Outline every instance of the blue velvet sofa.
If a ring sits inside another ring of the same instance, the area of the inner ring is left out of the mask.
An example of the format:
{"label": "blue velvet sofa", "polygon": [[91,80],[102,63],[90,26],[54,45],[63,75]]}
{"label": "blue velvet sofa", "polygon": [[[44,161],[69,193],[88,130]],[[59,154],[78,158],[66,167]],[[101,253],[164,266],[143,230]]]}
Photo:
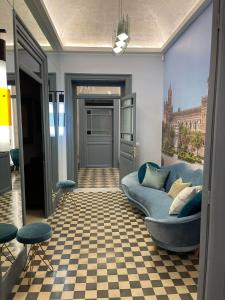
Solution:
{"label": "blue velvet sofa", "polygon": [[180,177],[182,178],[184,182],[190,182],[194,185],[202,185],[203,175],[202,168],[194,169],[184,162],[164,167],[171,171],[165,184],[165,191],[157,190],[146,187],[139,184],[137,171],[126,176],[122,179],[121,186],[129,201],[138,208],[146,215],[145,222],[152,238],[156,245],[165,249],[176,252],[186,252],[194,250],[198,248],[200,240],[200,213],[186,217],[181,218],[169,215],[169,209],[173,200],[167,193],[174,181]]}

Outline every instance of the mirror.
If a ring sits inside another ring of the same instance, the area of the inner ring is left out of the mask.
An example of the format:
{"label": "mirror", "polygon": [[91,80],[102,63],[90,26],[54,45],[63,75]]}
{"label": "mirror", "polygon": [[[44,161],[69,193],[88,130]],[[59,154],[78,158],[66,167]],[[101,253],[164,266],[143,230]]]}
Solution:
{"label": "mirror", "polygon": [[56,203],[55,201],[56,199],[57,190],[56,185],[58,181],[58,94],[56,90],[56,75],[55,73],[52,73],[48,74],[48,79],[49,101],[49,113],[50,137],[51,159],[51,170],[52,192],[52,197],[53,207],[55,207]]}
{"label": "mirror", "polygon": [[[15,80],[14,48],[13,41],[13,21],[12,8],[7,0],[0,1],[0,29],[5,29],[7,33],[2,33],[0,38],[6,42],[6,47],[5,72],[4,69],[4,60],[2,55],[0,62],[0,80],[0,90],[3,94],[5,90],[10,95],[5,98],[0,98],[0,112],[3,116],[3,109],[4,111],[4,122],[0,121],[0,204],[0,223],[12,224],[19,228],[23,225],[23,212],[22,207],[21,184],[20,159],[19,132],[17,113],[16,81]],[[24,247],[14,239],[4,244],[0,244],[1,249],[3,247],[1,255],[1,264],[2,278],[4,278],[11,267],[12,264]],[[4,103],[4,101],[7,101],[7,109]]]}

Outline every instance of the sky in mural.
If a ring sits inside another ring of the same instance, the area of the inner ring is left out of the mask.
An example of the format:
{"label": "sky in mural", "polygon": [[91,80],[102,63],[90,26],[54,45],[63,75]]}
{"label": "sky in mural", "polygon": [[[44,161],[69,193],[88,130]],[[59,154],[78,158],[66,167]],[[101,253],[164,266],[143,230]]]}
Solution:
{"label": "sky in mural", "polygon": [[179,39],[168,51],[165,56],[164,90],[164,100],[166,100],[169,86],[171,85],[173,92],[173,101],[174,111],[177,111],[179,107],[183,110],[184,109],[195,107],[200,105],[201,97],[207,95],[208,89],[208,81],[210,62],[212,15],[212,5],[204,11],[204,12],[183,34]]}

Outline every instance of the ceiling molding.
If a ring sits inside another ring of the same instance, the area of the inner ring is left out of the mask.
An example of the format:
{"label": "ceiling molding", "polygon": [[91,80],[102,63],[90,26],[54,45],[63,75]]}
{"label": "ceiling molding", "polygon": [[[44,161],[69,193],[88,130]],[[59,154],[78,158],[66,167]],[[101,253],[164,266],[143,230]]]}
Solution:
{"label": "ceiling molding", "polygon": [[188,28],[204,11],[212,2],[212,0],[203,0],[202,3],[193,9],[186,17],[173,34],[168,40],[162,47],[159,51],[163,54],[165,54],[168,50],[180,37]]}
{"label": "ceiling molding", "polygon": [[[68,53],[72,52],[73,53],[112,53],[112,47],[108,46],[110,47],[81,47],[65,46],[64,48],[63,46],[63,51],[67,52]],[[155,54],[153,53],[159,54],[161,53],[161,49],[159,48],[144,48],[138,47],[136,48],[128,47],[125,52],[125,53],[130,54]]]}
{"label": "ceiling molding", "polygon": [[52,48],[56,51],[61,51],[63,50],[63,46],[61,41],[58,35],[54,25],[42,0],[25,0],[26,5],[27,5],[36,21],[46,37]]}

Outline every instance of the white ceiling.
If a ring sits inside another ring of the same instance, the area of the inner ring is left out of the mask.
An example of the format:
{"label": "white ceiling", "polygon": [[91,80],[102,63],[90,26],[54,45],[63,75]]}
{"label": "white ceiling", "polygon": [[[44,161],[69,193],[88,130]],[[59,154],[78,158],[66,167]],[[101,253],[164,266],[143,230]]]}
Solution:
{"label": "white ceiling", "polygon": [[[64,0],[43,0],[46,7],[64,47],[112,47],[112,34],[116,27],[118,21],[119,7],[119,0]],[[179,27],[204,1],[202,0],[123,0],[123,11],[129,15],[130,19],[130,28],[131,38],[129,48],[138,48],[157,49],[161,48],[176,31]]]}
{"label": "white ceiling", "polygon": [[[110,50],[112,46],[112,37],[117,25],[119,12],[119,0],[35,0],[40,2],[44,7],[61,43],[64,51],[89,51],[94,50],[101,51]],[[207,0],[123,0],[123,11],[129,15],[130,19],[130,35],[131,37],[128,51],[156,52],[161,50],[176,34],[188,21],[192,16]],[[14,0],[15,8],[17,12],[41,46],[47,49],[51,49],[50,44],[23,0]],[[0,27],[8,29],[7,40],[7,44],[12,44],[12,34],[11,9],[8,3],[14,1],[12,0],[0,0]]]}

